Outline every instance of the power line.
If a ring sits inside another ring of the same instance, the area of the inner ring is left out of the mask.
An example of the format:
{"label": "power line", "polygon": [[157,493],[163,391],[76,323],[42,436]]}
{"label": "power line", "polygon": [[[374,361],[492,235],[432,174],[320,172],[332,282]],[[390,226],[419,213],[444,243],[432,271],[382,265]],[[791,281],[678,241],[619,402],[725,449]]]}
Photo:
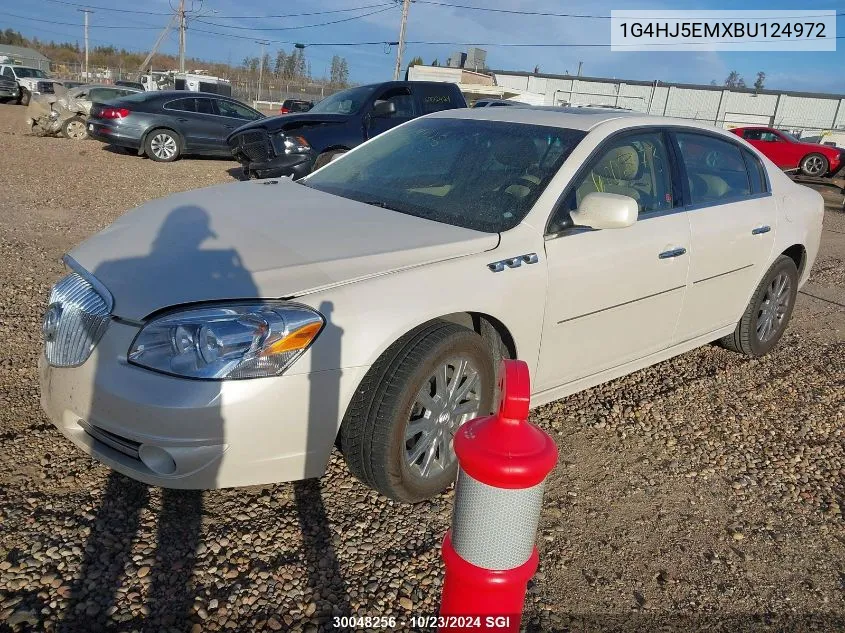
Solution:
{"label": "power line", "polygon": [[64,0],[46,0],[44,1],[68,6],[85,8],[104,11],[150,15],[168,16],[172,14],[169,13],[156,12],[135,10],[121,9],[110,7],[97,6],[93,5],[68,2]]}
{"label": "power line", "polygon": [[[59,25],[72,26],[77,27],[82,25],[78,23],[74,23],[55,21],[29,17],[6,12],[0,12],[0,15],[4,15],[24,20]],[[93,24],[90,26],[103,29],[152,29],[161,30],[161,26],[144,25],[140,26],[116,25],[109,25]]]}
{"label": "power line", "polygon": [[336,24],[356,20],[393,9],[394,5],[391,4],[386,7],[360,15],[331,21],[320,23],[297,26],[281,27],[266,27],[260,28],[244,26],[232,26],[208,21],[202,19],[194,18],[193,21],[221,28],[256,31],[282,31],[312,28]]}
{"label": "power line", "polygon": [[[447,3],[434,0],[412,0],[416,3],[458,9],[519,15],[572,18],[587,19],[613,19],[611,15],[580,14],[504,9]],[[750,16],[741,19],[776,19],[776,17],[768,16]],[[649,16],[649,19],[677,19],[679,16]],[[703,17],[689,16],[690,19],[722,19],[724,18]],[[820,17],[817,15],[809,16],[794,16],[790,15],[789,18],[805,18]],[[836,13],[836,16],[843,16],[845,13]]]}

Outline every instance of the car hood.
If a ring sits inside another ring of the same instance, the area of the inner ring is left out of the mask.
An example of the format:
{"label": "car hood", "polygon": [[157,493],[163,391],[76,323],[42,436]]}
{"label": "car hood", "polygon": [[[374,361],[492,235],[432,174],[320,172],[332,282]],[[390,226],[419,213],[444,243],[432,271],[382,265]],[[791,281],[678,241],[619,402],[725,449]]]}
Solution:
{"label": "car hood", "polygon": [[337,114],[323,114],[317,113],[305,112],[303,113],[294,113],[269,117],[251,122],[236,129],[229,137],[233,136],[245,130],[257,128],[263,128],[271,132],[282,130],[287,126],[293,124],[297,126],[312,124],[339,124],[349,120],[349,115]]}
{"label": "car hood", "polygon": [[138,321],[158,310],[181,304],[222,300],[291,297],[408,268],[494,249],[498,244],[499,236],[423,219],[321,192],[284,179],[227,184],[183,193],[147,203],[131,211],[68,254],[112,292],[115,316]]}

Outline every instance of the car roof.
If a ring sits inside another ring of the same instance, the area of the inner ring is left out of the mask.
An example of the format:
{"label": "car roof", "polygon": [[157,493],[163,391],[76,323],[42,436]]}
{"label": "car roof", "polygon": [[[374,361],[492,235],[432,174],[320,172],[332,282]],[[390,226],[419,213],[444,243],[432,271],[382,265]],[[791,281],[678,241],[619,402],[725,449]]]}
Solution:
{"label": "car roof", "polygon": [[428,115],[427,117],[473,119],[541,125],[589,131],[606,122],[625,119],[633,126],[662,125],[677,125],[708,130],[727,131],[712,124],[690,120],[650,115],[633,111],[602,109],[579,107],[536,106],[524,105],[524,107],[485,108],[463,108],[444,110]]}

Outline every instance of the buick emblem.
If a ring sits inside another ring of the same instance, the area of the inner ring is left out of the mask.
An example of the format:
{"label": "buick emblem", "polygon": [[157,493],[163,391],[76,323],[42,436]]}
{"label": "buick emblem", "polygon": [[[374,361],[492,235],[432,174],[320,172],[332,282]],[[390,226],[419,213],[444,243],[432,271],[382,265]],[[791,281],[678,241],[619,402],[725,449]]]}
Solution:
{"label": "buick emblem", "polygon": [[51,342],[55,341],[58,331],[59,324],[62,314],[62,306],[58,303],[52,303],[49,307],[45,315],[42,326],[42,331],[45,342]]}

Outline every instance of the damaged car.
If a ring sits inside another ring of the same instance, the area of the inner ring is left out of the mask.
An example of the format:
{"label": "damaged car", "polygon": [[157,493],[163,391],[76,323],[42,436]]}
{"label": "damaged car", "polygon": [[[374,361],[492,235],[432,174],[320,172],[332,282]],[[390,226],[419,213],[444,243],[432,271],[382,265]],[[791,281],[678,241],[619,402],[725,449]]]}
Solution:
{"label": "damaged car", "polygon": [[60,134],[66,138],[80,140],[88,138],[86,122],[94,102],[109,101],[143,91],[132,87],[101,84],[83,85],[67,90],[62,85],[55,85],[55,94],[33,96],[27,109],[27,122],[34,134],[44,136]]}

